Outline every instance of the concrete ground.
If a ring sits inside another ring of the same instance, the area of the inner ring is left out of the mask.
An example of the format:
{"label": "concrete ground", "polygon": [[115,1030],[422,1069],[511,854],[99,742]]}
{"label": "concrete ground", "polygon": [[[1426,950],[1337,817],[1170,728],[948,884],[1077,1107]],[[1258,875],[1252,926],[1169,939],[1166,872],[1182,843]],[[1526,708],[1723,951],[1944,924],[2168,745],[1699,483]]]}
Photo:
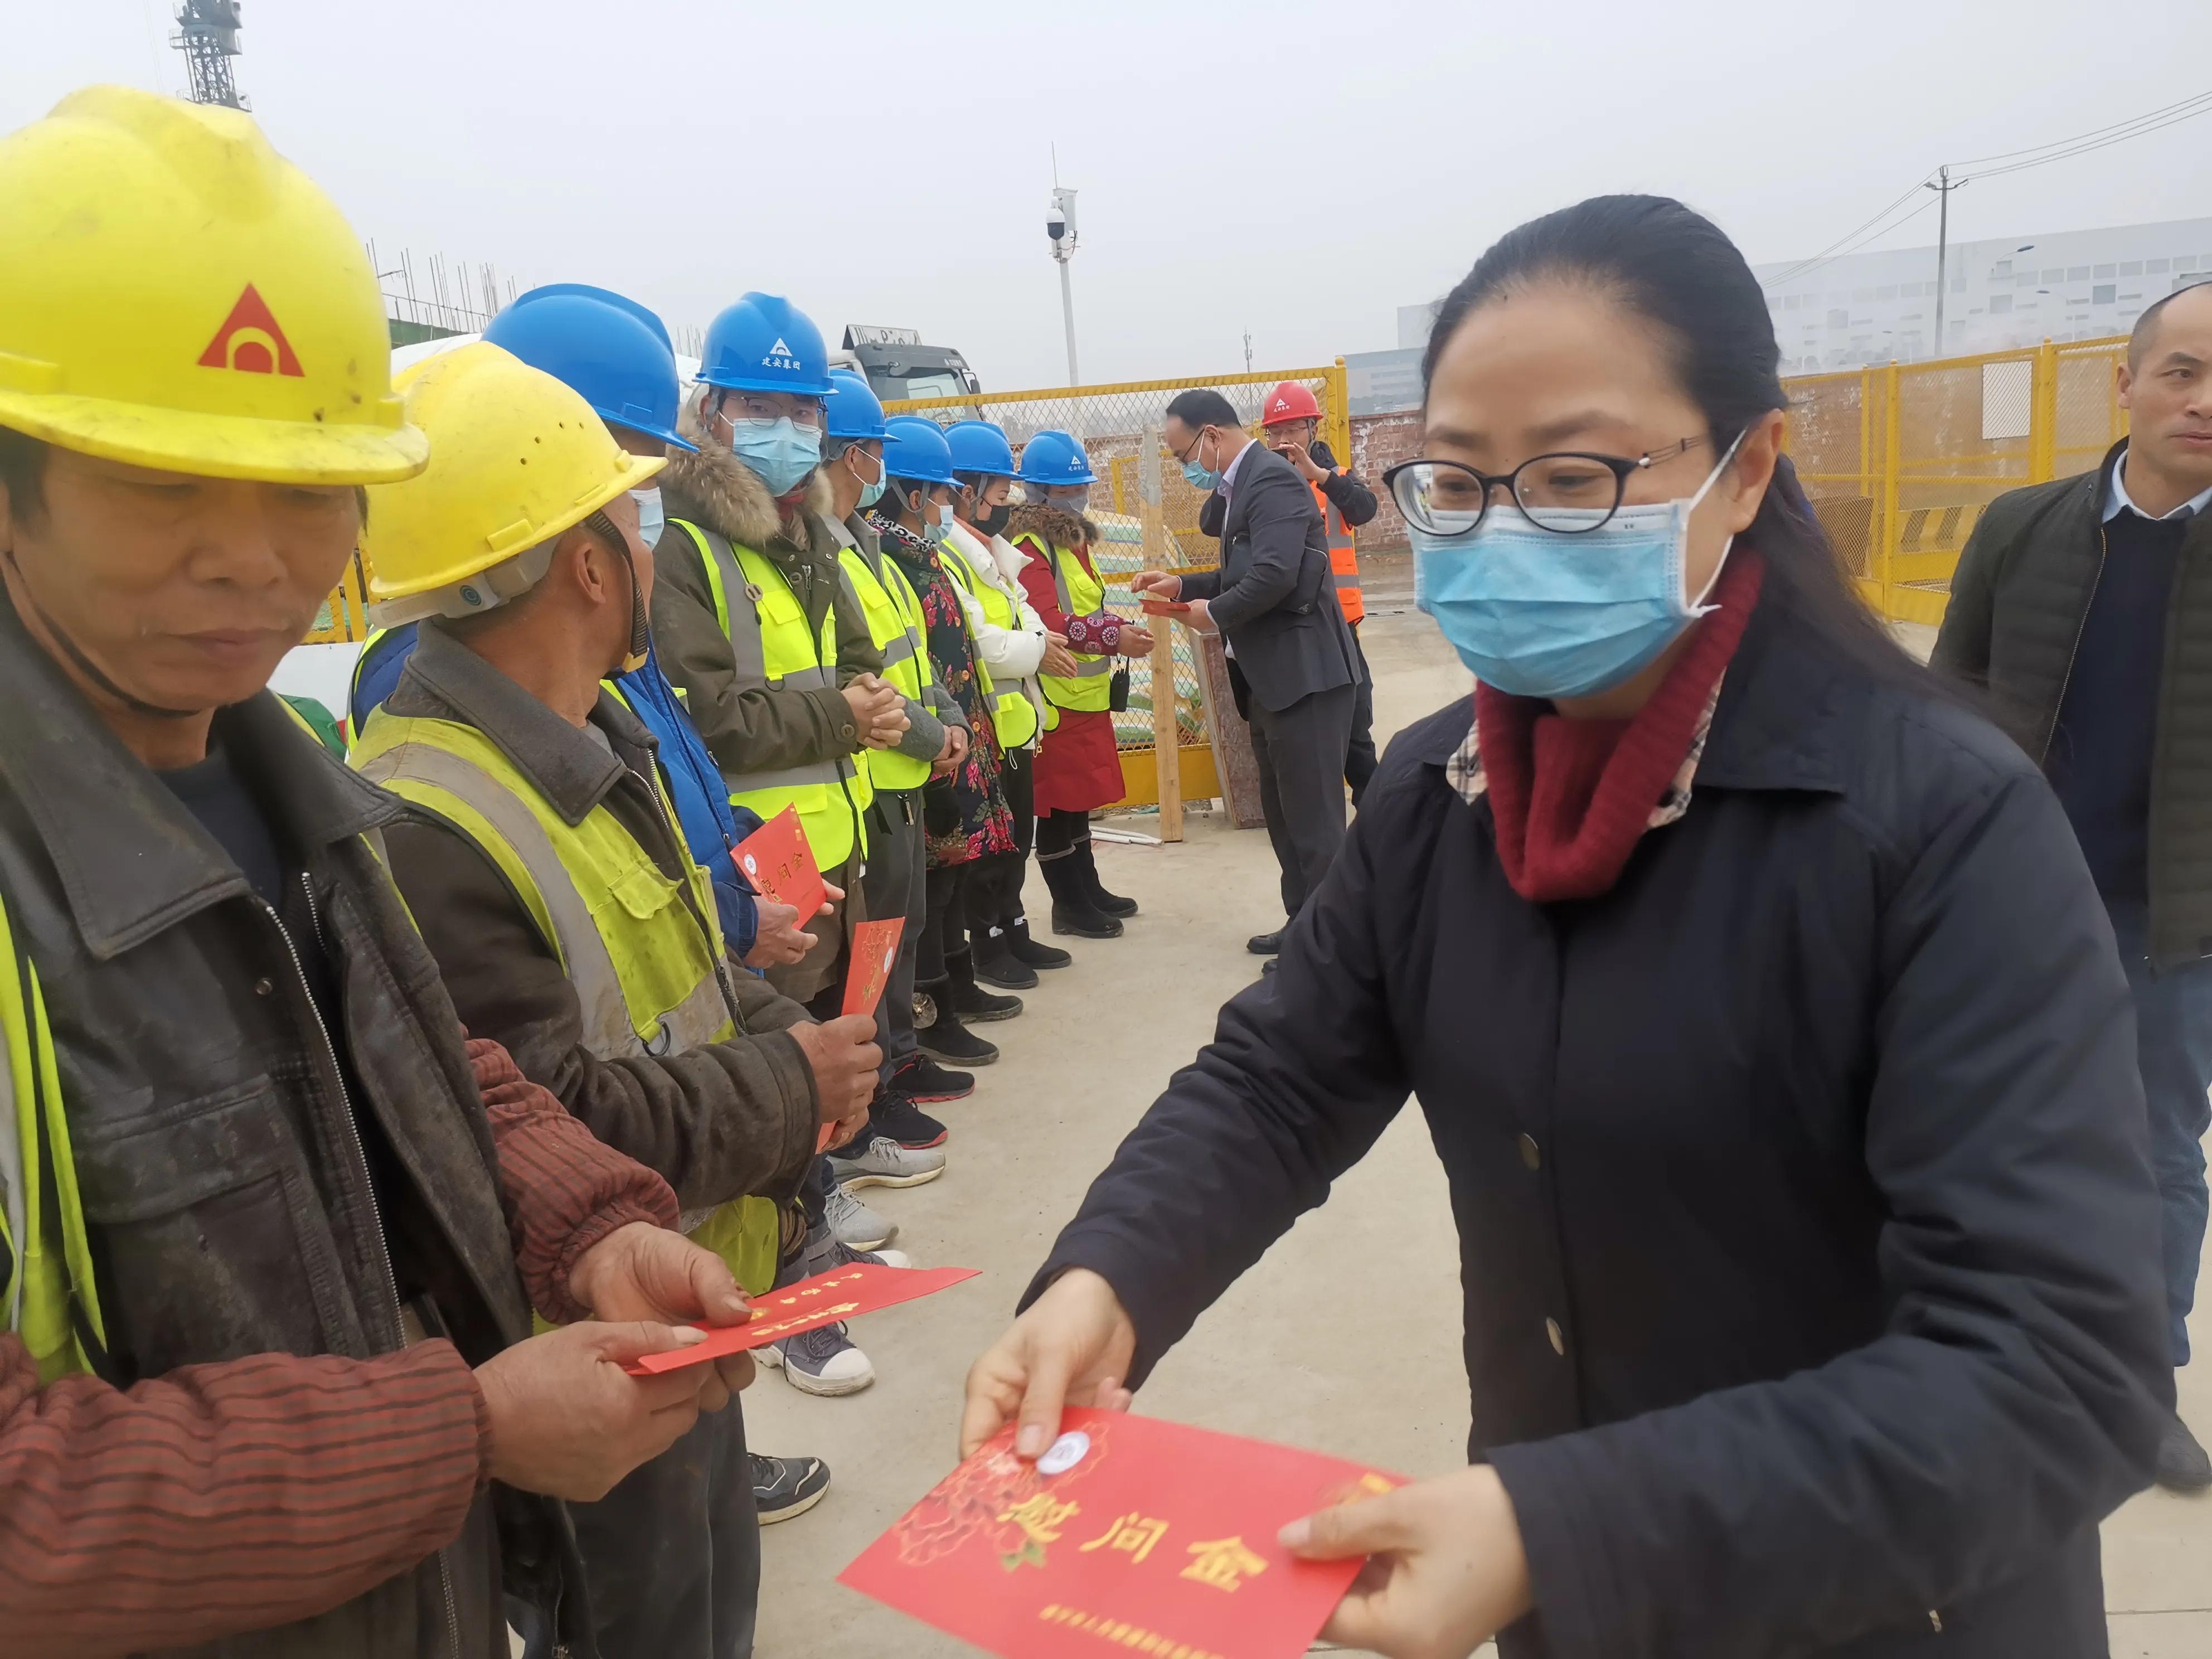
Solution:
{"label": "concrete ground", "polygon": [[[1217,1006],[1255,975],[1242,941],[1279,920],[1274,867],[1263,832],[1233,832],[1220,816],[1193,812],[1179,847],[1098,846],[1106,884],[1142,902],[1122,939],[1079,945],[1074,967],[1044,975],[1021,1018],[981,1029],[1005,1051],[970,1099],[938,1109],[952,1129],[948,1176],[927,1188],[862,1196],[902,1228],[897,1243],[921,1265],[975,1266],[983,1277],[924,1302],[872,1316],[853,1329],[879,1373],[872,1389],[841,1401],[810,1399],[766,1371],[744,1399],[750,1443],[763,1451],[817,1454],[831,1463],[836,1485],[814,1512],[767,1531],[759,1652],[769,1659],[939,1659],[974,1650],[835,1583],[836,1575],[954,1464],[961,1382],[970,1360],[1000,1334],[1054,1233],[1170,1073],[1208,1039]],[[1457,1249],[1443,1179],[1416,1112],[1406,1112],[1335,1190],[1221,1301],[1160,1367],[1139,1401],[1146,1413],[1320,1450],[1416,1476],[1446,1472],[1462,1462],[1468,1411],[1459,1345]],[[2152,1492],[2131,1501],[2105,1528],[2107,1589],[2117,1659],[2203,1659],[2212,1653],[2212,1502]],[[1378,738],[1463,693],[1467,678],[1425,619],[1413,612],[1403,563],[1371,560],[1364,645],[1376,675]],[[2202,1430],[2212,1431],[2212,1363],[2184,1373],[2184,1408]],[[1151,832],[1157,819],[1135,814],[1108,826]],[[2199,1316],[2197,1344],[2212,1353],[2212,1317]],[[1032,883],[1032,915],[1047,913],[1042,885]]]}

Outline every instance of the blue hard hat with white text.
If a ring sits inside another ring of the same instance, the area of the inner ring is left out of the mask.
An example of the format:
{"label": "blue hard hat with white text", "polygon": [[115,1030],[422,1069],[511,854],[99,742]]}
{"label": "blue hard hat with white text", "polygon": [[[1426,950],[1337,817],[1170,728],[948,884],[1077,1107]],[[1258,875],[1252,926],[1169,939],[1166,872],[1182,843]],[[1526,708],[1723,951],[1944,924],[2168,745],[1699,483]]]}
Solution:
{"label": "blue hard hat with white text", "polygon": [[1082,445],[1070,434],[1054,428],[1038,432],[1023,448],[1018,475],[1024,483],[1048,486],[1074,486],[1097,482]]}
{"label": "blue hard hat with white text", "polygon": [[958,421],[945,429],[945,435],[951,453],[955,472],[1012,477],[1015,469],[1012,449],[1005,431],[994,423],[978,419]]}
{"label": "blue hard hat with white text", "polygon": [[589,285],[564,283],[543,286],[519,296],[493,319],[483,335],[526,364],[557,379],[583,397],[606,422],[634,429],[685,451],[696,448],[676,431],[680,394],[679,379],[668,332],[658,315],[627,297]]}
{"label": "blue hard hat with white text", "polygon": [[750,293],[717,315],[707,331],[701,362],[700,383],[724,389],[829,398],[833,392],[823,336],[814,324],[784,297],[757,293]]}
{"label": "blue hard hat with white text", "polygon": [[889,417],[884,443],[884,465],[886,477],[932,483],[955,484],[951,453],[944,431],[927,419],[915,415]]}
{"label": "blue hard hat with white text", "polygon": [[863,376],[848,368],[831,369],[829,378],[835,392],[825,405],[825,428],[829,439],[847,442],[883,439],[885,434],[885,419],[881,403]]}

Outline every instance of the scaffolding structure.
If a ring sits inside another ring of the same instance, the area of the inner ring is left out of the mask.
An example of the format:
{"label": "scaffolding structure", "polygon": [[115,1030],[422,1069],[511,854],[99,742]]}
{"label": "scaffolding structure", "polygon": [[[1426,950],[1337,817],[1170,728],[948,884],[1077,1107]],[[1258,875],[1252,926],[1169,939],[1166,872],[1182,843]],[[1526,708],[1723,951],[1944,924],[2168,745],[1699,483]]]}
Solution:
{"label": "scaffolding structure", "polygon": [[184,0],[174,17],[179,27],[169,43],[185,54],[190,83],[184,95],[192,102],[250,110],[250,101],[237,89],[231,60],[240,55],[240,0]]}

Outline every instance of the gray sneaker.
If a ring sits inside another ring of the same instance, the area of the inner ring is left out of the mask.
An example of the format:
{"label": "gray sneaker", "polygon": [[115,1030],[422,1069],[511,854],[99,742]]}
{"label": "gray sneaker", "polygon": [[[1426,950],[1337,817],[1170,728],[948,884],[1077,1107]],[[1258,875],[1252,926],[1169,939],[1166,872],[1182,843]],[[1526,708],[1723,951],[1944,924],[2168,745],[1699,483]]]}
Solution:
{"label": "gray sneaker", "polygon": [[810,1510],[821,1501],[830,1484],[830,1472],[820,1459],[811,1457],[778,1457],[752,1453],[749,1459],[759,1523],[764,1526],[791,1519]]}
{"label": "gray sneaker", "polygon": [[866,1139],[827,1155],[836,1182],[849,1190],[877,1186],[900,1188],[915,1187],[939,1179],[945,1172],[945,1155],[943,1148],[920,1149],[905,1146],[884,1136],[871,1134]]}
{"label": "gray sneaker", "polygon": [[788,1382],[804,1392],[820,1396],[836,1397],[855,1394],[872,1385],[876,1374],[867,1357],[850,1340],[844,1323],[810,1330],[754,1350],[757,1358],[769,1368],[781,1370]]}
{"label": "gray sneaker", "polygon": [[833,1182],[826,1200],[825,1213],[829,1229],[840,1243],[854,1252],[877,1251],[897,1235],[898,1224],[884,1218]]}

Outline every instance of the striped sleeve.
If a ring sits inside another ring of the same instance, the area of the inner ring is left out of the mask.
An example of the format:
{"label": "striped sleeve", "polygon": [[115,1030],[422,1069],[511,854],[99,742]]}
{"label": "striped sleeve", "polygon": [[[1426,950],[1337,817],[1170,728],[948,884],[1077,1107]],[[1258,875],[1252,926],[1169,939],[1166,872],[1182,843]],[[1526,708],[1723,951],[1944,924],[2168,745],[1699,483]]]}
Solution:
{"label": "striped sleeve", "polygon": [[489,1431],[486,1407],[470,1369],[449,1343],[435,1340],[368,1361],[270,1354],[179,1370],[121,1393],[92,1377],[70,1376],[41,1389],[27,1350],[9,1334],[0,1339],[0,1621],[9,1659],[40,1659],[187,1647],[312,1616],[342,1604],[422,1559],[458,1535],[481,1482]]}
{"label": "striped sleeve", "polygon": [[591,1317],[568,1291],[568,1279],[579,1258],[617,1229],[635,1221],[674,1229],[679,1214],[676,1194],[661,1176],[601,1142],[546,1089],[526,1078],[505,1048],[488,1039],[471,1038],[466,1047],[488,1115],[497,1153],[503,1198],[518,1268],[532,1302],[546,1319],[562,1323]]}

